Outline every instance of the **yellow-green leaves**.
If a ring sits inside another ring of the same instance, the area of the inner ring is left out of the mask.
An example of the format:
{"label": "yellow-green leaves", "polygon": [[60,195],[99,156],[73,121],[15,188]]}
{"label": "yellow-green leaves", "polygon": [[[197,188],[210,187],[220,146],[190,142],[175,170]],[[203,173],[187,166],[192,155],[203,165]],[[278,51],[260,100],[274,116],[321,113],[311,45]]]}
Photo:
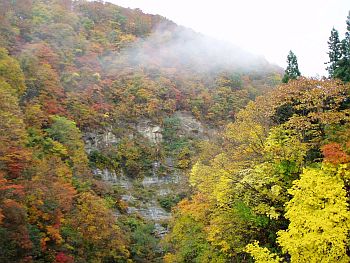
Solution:
{"label": "yellow-green leaves", "polygon": [[22,96],[26,88],[25,85],[24,80],[24,76],[18,62],[13,58],[9,56],[7,50],[3,49],[5,48],[0,48],[0,80],[3,80],[10,85],[11,89],[11,93],[16,96]]}
{"label": "yellow-green leaves", "polygon": [[245,251],[251,254],[253,258],[254,258],[256,263],[277,263],[282,262],[282,259],[278,257],[275,253],[271,253],[267,248],[260,247],[258,241],[256,241],[252,243],[247,245]]}
{"label": "yellow-green leaves", "polygon": [[199,162],[194,165],[191,172],[189,181],[192,186],[196,187],[199,191],[208,195],[211,200],[215,200],[221,204],[219,205],[227,204],[230,198],[230,194],[232,191],[232,177],[230,171],[229,164],[229,160],[225,154],[219,154],[212,160],[211,165],[205,165]]}
{"label": "yellow-green leaves", "polygon": [[280,126],[271,129],[268,137],[265,142],[265,151],[269,157],[275,161],[283,161],[281,160],[292,162],[296,164],[299,168],[303,163],[303,161],[306,154],[307,149],[306,144],[302,143],[300,139],[290,130],[287,130]]}
{"label": "yellow-green leaves", "polygon": [[334,176],[334,171],[323,166],[321,169],[305,169],[299,180],[294,181],[293,186],[288,192],[294,197],[287,203],[285,216],[290,220],[290,224],[287,230],[278,232],[279,237],[278,242],[283,248],[284,252],[288,252],[291,256],[291,262],[349,262],[350,258],[346,255],[346,247],[347,237],[350,225],[350,213],[347,209],[346,192],[343,188],[344,184],[340,177]]}

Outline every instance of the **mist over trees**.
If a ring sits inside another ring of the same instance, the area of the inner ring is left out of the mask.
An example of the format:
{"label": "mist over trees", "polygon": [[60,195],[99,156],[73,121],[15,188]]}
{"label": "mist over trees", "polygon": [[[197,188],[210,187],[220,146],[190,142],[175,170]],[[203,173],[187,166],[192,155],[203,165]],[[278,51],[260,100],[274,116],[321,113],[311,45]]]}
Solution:
{"label": "mist over trees", "polygon": [[[172,262],[349,262],[350,104],[349,63],[350,17],[346,19],[347,31],[343,40],[333,28],[329,42],[328,78],[310,79],[301,76],[296,55],[290,50],[283,79],[283,69],[230,44],[216,40],[180,26],[158,15],[144,14],[141,10],[125,8],[101,1],[41,0],[0,1],[0,262]],[[157,208],[170,216],[157,221],[144,212]],[[168,183],[170,188],[148,187],[147,184]]]}
{"label": "mist over trees", "polygon": [[288,64],[283,80],[284,84],[257,98],[238,113],[234,122],[226,125],[221,142],[210,142],[202,149],[189,175],[189,181],[194,189],[193,196],[180,202],[173,211],[174,215],[171,224],[171,231],[165,238],[170,249],[164,258],[166,262],[248,262],[252,259],[256,262],[264,263],[289,262],[349,262],[348,239],[349,230],[348,183],[350,154],[349,147],[350,132],[349,105],[350,86],[347,82],[346,73],[350,68],[346,63],[346,39],[341,41],[333,28],[329,44],[330,62],[328,68],[330,72],[330,79],[307,79],[301,76],[295,54],[291,50],[287,59]]}

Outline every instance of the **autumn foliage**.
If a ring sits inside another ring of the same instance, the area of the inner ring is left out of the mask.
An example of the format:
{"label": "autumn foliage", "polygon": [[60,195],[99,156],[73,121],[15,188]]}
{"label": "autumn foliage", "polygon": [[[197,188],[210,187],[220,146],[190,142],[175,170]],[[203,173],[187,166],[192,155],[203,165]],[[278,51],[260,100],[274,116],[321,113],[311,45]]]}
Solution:
{"label": "autumn foliage", "polygon": [[[0,1],[0,262],[159,262],[249,262],[254,259],[258,262],[349,262],[348,237],[350,227],[348,201],[350,185],[350,107],[349,103],[350,85],[336,79],[311,79],[299,77],[281,85],[281,69],[261,60],[254,60],[254,69],[247,69],[236,64],[218,65],[203,51],[184,53],[182,45],[199,37],[196,33],[178,26],[164,17],[145,14],[139,9],[123,8],[103,1],[39,0],[8,1]],[[134,179],[142,195],[148,194],[138,180],[153,173],[152,164],[157,161],[165,162],[169,155],[175,163],[159,167],[159,174],[166,174],[170,168],[188,175],[189,190],[184,195],[160,200],[173,215],[168,227],[169,232],[159,245],[153,226],[139,217],[129,215],[127,204],[122,200],[120,189],[102,181],[96,170],[105,170]],[[185,113],[208,128],[208,134],[198,135],[199,131],[194,129],[191,138],[182,134],[178,113]],[[146,121],[161,127],[162,141],[151,142],[138,132],[139,122]],[[97,136],[106,135],[99,149],[91,150]],[[176,50],[171,43],[180,43]]]}

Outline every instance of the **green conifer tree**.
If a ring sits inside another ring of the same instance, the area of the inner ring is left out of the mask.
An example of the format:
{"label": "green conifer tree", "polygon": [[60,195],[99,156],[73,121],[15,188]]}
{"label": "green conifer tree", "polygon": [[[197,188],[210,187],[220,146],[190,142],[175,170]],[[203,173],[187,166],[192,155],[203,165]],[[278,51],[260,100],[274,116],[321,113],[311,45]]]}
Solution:
{"label": "green conifer tree", "polygon": [[339,60],[341,59],[342,55],[341,42],[339,38],[339,33],[334,27],[331,31],[331,35],[328,42],[329,52],[327,53],[329,56],[329,62],[328,62],[324,64],[328,64],[327,71],[328,69],[329,77],[333,78],[334,76],[335,70],[338,68],[339,64]]}
{"label": "green conifer tree", "polygon": [[298,64],[296,55],[291,51],[290,51],[287,57],[287,68],[286,68],[284,76],[282,80],[283,83],[287,83],[290,79],[297,79],[301,74],[298,67]]}
{"label": "green conifer tree", "polygon": [[347,31],[345,35],[345,38],[341,41],[340,45],[341,57],[337,64],[337,68],[335,69],[333,77],[338,78],[344,81],[345,82],[349,82],[350,80],[350,11],[346,21],[347,27]]}

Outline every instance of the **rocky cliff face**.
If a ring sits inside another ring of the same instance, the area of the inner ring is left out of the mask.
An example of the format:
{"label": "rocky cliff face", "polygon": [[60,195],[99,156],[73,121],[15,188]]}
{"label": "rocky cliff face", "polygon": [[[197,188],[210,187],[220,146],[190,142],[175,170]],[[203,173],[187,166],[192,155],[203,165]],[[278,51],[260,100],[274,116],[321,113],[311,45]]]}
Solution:
{"label": "rocky cliff face", "polygon": [[86,132],[85,132],[83,137],[85,144],[85,149],[88,154],[89,154],[94,150],[96,150],[109,146],[117,145],[119,141],[117,137],[109,130],[104,131]]}
{"label": "rocky cliff face", "polygon": [[[125,176],[122,171],[112,171],[108,169],[102,169],[94,168],[93,172],[96,177],[120,189],[120,201],[124,203],[127,207],[125,211],[120,211],[116,210],[116,215],[121,213],[136,214],[155,224],[155,230],[159,237],[163,235],[167,232],[165,226],[171,215],[169,209],[165,209],[163,204],[169,196],[179,195],[187,187],[186,178],[183,174],[182,170],[175,167],[175,159],[171,156],[165,156],[160,160],[156,160],[152,163],[150,175],[142,178],[133,178]],[[181,137],[192,138],[208,139],[211,133],[202,123],[195,119],[191,113],[187,112],[176,112],[173,117],[178,119],[179,123],[178,132],[177,136]],[[87,153],[100,150],[107,147],[117,147],[120,140],[112,131],[112,129],[108,129],[104,131],[93,131],[85,132],[84,139]],[[159,147],[163,142],[163,127],[159,124],[154,123],[148,119],[140,119],[134,126],[134,132],[136,132],[150,142],[153,147]],[[166,167],[166,171],[163,169],[160,173],[160,169]],[[131,132],[130,137],[134,136]]]}
{"label": "rocky cliff face", "polygon": [[190,134],[191,135],[203,136],[204,134],[204,128],[202,124],[202,123],[195,119],[193,115],[191,113],[184,111],[179,111],[174,114],[180,121],[180,128],[183,133],[182,135]]}
{"label": "rocky cliff face", "polygon": [[208,140],[211,138],[215,137],[217,134],[217,130],[208,127],[201,122],[196,119],[190,112],[184,111],[179,111],[174,114],[175,117],[179,119],[180,123],[180,136],[192,137],[193,138],[204,140]]}
{"label": "rocky cliff face", "polygon": [[144,137],[154,144],[161,143],[162,141],[162,129],[160,126],[153,124],[151,120],[147,119],[141,119],[136,126],[136,130]]}
{"label": "rocky cliff face", "polygon": [[[94,169],[94,174],[100,177],[104,181],[121,188],[121,193],[120,200],[127,204],[126,212],[129,214],[135,214],[142,217],[148,221],[155,223],[155,234],[161,237],[167,232],[166,227],[161,226],[170,219],[170,212],[161,207],[159,203],[159,198],[174,192],[176,188],[180,185],[181,181],[180,175],[174,171],[166,175],[160,175],[156,172],[160,164],[156,161],[153,165],[153,171],[152,176],[143,178],[142,180],[135,180],[122,175],[117,176],[115,172],[104,170]],[[116,210],[116,215],[119,215],[123,211]]]}

